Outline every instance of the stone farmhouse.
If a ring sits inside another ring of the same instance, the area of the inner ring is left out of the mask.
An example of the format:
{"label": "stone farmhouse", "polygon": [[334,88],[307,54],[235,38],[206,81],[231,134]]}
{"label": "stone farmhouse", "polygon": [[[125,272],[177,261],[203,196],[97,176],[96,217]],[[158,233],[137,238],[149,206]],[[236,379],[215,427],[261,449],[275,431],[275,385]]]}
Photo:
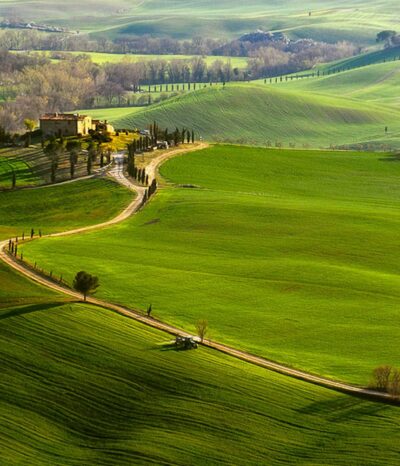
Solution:
{"label": "stone farmhouse", "polygon": [[91,116],[75,114],[54,113],[52,114],[45,114],[40,119],[40,128],[44,137],[54,136],[58,137],[63,136],[85,136],[89,135],[91,131],[110,132],[110,133],[114,132],[114,128],[105,121],[93,120]]}

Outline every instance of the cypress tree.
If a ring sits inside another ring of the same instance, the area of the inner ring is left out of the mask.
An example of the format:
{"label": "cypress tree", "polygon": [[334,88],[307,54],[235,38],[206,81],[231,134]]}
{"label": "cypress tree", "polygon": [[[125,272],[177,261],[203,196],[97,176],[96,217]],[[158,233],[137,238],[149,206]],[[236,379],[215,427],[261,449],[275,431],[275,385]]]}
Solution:
{"label": "cypress tree", "polygon": [[12,189],[14,189],[16,188],[16,174],[14,170],[12,173],[12,185],[11,183]]}
{"label": "cypress tree", "polygon": [[33,228],[31,229],[30,238],[32,239],[34,235],[34,229]]}
{"label": "cypress tree", "polygon": [[195,137],[194,130],[192,130],[192,143],[196,142],[195,141]]}
{"label": "cypress tree", "polygon": [[87,174],[90,175],[91,175],[92,169],[92,157],[89,153],[88,155],[87,160]]}

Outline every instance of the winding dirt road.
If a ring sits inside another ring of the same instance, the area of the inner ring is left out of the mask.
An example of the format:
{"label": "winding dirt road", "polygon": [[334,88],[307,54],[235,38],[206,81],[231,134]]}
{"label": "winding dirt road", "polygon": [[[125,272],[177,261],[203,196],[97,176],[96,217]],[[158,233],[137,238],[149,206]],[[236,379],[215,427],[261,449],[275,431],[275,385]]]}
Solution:
{"label": "winding dirt road", "polygon": [[[279,373],[314,384],[345,393],[369,398],[378,401],[393,402],[392,397],[388,394],[332,380],[289,367],[249,353],[209,340],[204,340],[202,344],[206,346],[242,360]],[[103,223],[45,236],[42,238],[67,236],[107,227],[125,220],[138,211],[142,205],[145,188],[132,183],[123,173],[122,155],[116,155],[114,164],[109,173],[115,180],[136,193],[135,199],[118,215],[112,219]],[[143,315],[139,310],[129,308],[92,297],[87,297],[87,303],[105,308],[175,336],[191,336],[191,334],[173,326]],[[14,269],[35,282],[76,299],[81,300],[82,296],[73,290],[58,284],[42,276],[7,254],[6,249],[9,241],[2,241],[0,245],[0,259]],[[173,150],[162,154],[151,161],[146,170],[150,180],[157,176],[159,166],[168,159],[195,150],[201,150],[209,147],[205,142],[192,147]]]}

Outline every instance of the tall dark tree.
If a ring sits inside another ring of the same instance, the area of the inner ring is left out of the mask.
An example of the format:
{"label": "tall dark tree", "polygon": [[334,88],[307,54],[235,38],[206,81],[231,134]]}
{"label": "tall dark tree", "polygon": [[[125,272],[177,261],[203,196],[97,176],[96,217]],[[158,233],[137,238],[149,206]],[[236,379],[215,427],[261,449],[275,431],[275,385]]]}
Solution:
{"label": "tall dark tree", "polygon": [[66,146],[66,150],[69,152],[70,172],[71,179],[73,179],[74,178],[75,170],[76,165],[78,161],[78,156],[81,149],[81,143],[76,140],[72,140],[67,142]]}
{"label": "tall dark tree", "polygon": [[64,148],[62,144],[53,139],[49,144],[45,147],[44,152],[49,156],[50,160],[51,182],[54,183],[56,182],[56,178],[60,155],[64,152]]}

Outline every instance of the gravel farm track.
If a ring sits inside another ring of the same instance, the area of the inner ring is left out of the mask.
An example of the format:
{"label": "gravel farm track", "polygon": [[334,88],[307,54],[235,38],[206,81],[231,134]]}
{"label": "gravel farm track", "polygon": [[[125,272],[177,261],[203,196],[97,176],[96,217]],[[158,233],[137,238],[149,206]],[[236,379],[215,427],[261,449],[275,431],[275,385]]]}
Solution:
{"label": "gravel farm track", "polygon": [[[202,342],[203,346],[217,350],[236,358],[285,375],[330,389],[361,397],[365,397],[376,401],[391,402],[395,401],[389,394],[362,387],[352,385],[322,377],[292,368],[258,356],[206,339]],[[135,193],[135,198],[122,212],[112,219],[99,224],[45,236],[43,238],[66,236],[78,234],[111,226],[125,220],[139,211],[143,205],[143,199],[146,188],[135,184],[124,175],[122,154],[114,156],[114,162],[108,171],[108,175]],[[92,297],[87,297],[87,303],[113,311],[132,319],[175,336],[192,336],[181,329],[147,316],[141,311],[105,301]],[[35,282],[71,297],[80,300],[82,296],[73,290],[57,283],[43,276],[8,253],[8,240],[0,243],[0,259],[18,272]],[[209,146],[205,143],[201,143],[188,147],[166,151],[154,158],[145,168],[150,180],[157,178],[159,166],[170,158],[196,150],[202,150]]]}

